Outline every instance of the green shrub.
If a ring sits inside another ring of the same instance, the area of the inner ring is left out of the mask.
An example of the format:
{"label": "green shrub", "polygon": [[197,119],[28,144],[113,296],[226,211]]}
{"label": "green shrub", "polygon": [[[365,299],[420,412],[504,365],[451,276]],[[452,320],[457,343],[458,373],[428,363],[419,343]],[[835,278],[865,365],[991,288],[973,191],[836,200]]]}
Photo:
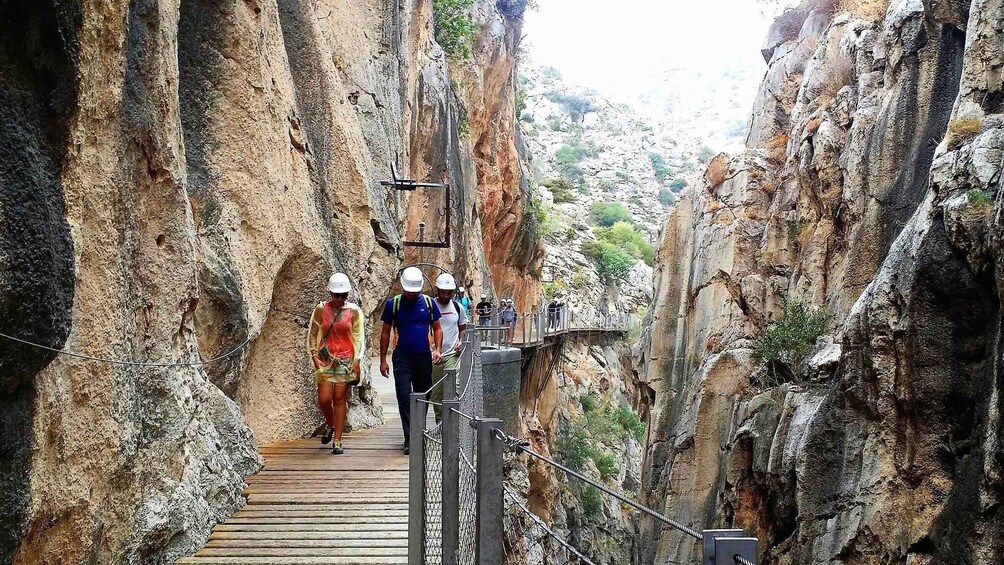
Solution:
{"label": "green shrub", "polygon": [[556,118],[551,118],[547,120],[547,124],[550,130],[555,131],[562,131],[562,123],[560,119]]}
{"label": "green shrub", "polygon": [[586,394],[580,396],[579,401],[582,408],[583,412],[589,412],[593,410],[597,407],[598,403],[597,399],[591,395]]}
{"label": "green shrub", "polygon": [[435,35],[437,41],[448,55],[464,59],[470,58],[471,50],[477,31],[477,27],[470,15],[470,11],[474,5],[474,0],[433,0],[433,8]]}
{"label": "green shrub", "polygon": [[633,177],[629,174],[623,171],[616,171],[615,176],[620,180],[624,182],[630,183],[634,183]]}
{"label": "green shrub", "polygon": [[975,189],[975,188],[968,191],[967,196],[969,205],[977,209],[986,209],[993,206],[993,201],[987,192],[981,189]]}
{"label": "green shrub", "polygon": [[616,187],[611,181],[604,179],[597,182],[597,188],[605,192],[610,192]]}
{"label": "green shrub", "polygon": [[591,485],[587,485],[583,491],[581,500],[582,504],[584,517],[591,520],[601,514],[603,508],[603,504],[601,492],[595,487]]}
{"label": "green shrub", "polygon": [[660,203],[665,206],[672,206],[675,202],[675,197],[673,192],[668,188],[663,188],[659,190],[658,198]]}
{"label": "green shrub", "polygon": [[655,176],[660,182],[665,180],[668,176],[669,172],[664,159],[662,155],[654,152],[650,152],[649,156]]}
{"label": "green shrub", "polygon": [[619,474],[619,469],[613,455],[610,453],[604,453],[594,460],[602,480],[606,480],[615,477]]}
{"label": "green shrub", "polygon": [[643,206],[643,201],[641,197],[637,195],[633,195],[627,200],[632,204],[638,206]]}
{"label": "green shrub", "polygon": [[634,225],[626,221],[619,221],[607,228],[597,228],[595,232],[597,239],[613,244],[636,259],[644,260],[650,267],[654,261],[654,246],[646,241],[643,235],[637,231]]}
{"label": "green shrub", "polygon": [[754,343],[754,357],[757,362],[766,364],[770,385],[798,379],[798,370],[801,362],[811,350],[817,338],[825,332],[828,318],[825,311],[813,309],[800,300],[792,299],[784,302],[781,317],[776,321],[769,324],[761,330]]}
{"label": "green shrub", "polygon": [[549,100],[563,107],[568,113],[571,119],[575,122],[581,121],[584,115],[589,112],[595,111],[595,106],[592,100],[585,96],[574,94],[568,94],[558,91],[551,91],[545,95]]}
{"label": "green shrub", "polygon": [[589,282],[588,278],[586,274],[578,270],[573,276],[572,281],[572,286],[576,288],[583,289],[587,287]]}
{"label": "green shrub", "polygon": [[561,73],[555,68],[550,66],[546,66],[542,68],[544,78],[550,80],[560,80],[562,77]]}
{"label": "green shrub", "polygon": [[555,203],[562,203],[575,202],[577,199],[573,193],[575,186],[571,180],[564,177],[554,179],[547,179],[541,182],[542,185],[550,189]]}
{"label": "green shrub", "polygon": [[594,262],[598,275],[610,285],[628,277],[636,259],[615,245],[605,241],[589,241],[582,244],[582,252]]}
{"label": "green shrub", "polygon": [[471,132],[470,129],[470,122],[469,117],[465,115],[461,117],[458,121],[458,135],[463,139],[470,139]]}
{"label": "green shrub", "polygon": [[584,428],[573,422],[568,422],[559,432],[556,443],[556,450],[561,462],[576,471],[580,471],[584,468],[585,464],[593,455],[593,448]]}
{"label": "green shrub", "polygon": [[633,222],[633,217],[629,210],[622,204],[618,202],[595,202],[590,209],[590,215],[593,221],[597,224],[604,227],[609,227],[618,222]]}
{"label": "green shrub", "polygon": [[621,406],[614,411],[613,417],[616,422],[625,432],[634,436],[639,442],[643,441],[645,432],[645,425],[633,411],[626,407]]}
{"label": "green shrub", "polygon": [[688,185],[687,181],[682,178],[676,178],[670,182],[669,186],[671,190],[675,192],[679,192]]}
{"label": "green shrub", "polygon": [[563,280],[559,279],[552,282],[546,283],[543,284],[543,289],[548,302],[558,294],[567,290],[567,283]]}

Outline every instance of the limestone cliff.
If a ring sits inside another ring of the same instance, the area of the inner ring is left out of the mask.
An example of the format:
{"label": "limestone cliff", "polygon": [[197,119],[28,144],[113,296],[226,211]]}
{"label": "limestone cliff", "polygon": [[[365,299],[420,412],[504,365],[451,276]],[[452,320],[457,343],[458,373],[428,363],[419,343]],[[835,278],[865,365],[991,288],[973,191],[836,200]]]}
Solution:
{"label": "limestone cliff", "polygon": [[[100,2],[9,0],[0,8],[0,333],[96,357],[169,364],[198,361],[239,349],[220,361],[203,366],[142,367],[89,361],[4,341],[0,357],[0,562],[166,562],[199,546],[214,523],[241,504],[242,477],[259,467],[254,444],[309,434],[320,422],[303,342],[309,309],[325,296],[324,282],[333,269],[348,272],[366,314],[374,320],[401,263],[423,258],[401,247],[402,239],[417,239],[417,222],[423,218],[438,237],[444,211],[436,193],[398,193],[379,186],[395,160],[410,177],[453,184],[454,249],[431,259],[454,266],[463,279],[481,284],[491,270],[498,279],[530,284],[524,268],[539,253],[537,243],[520,232],[522,174],[514,113],[514,69],[522,3],[478,1],[472,14],[478,31],[470,61],[450,62],[434,39],[432,2],[297,0],[111,0]],[[352,425],[366,425],[380,418],[365,389],[350,410]]]}
{"label": "limestone cliff", "polygon": [[[999,211],[1002,152],[1001,59],[1004,4],[992,0],[954,1],[835,2],[812,0],[780,17],[763,47],[768,64],[743,154],[717,157],[708,168],[705,182],[678,205],[666,224],[656,269],[656,295],[645,352],[645,378],[655,393],[641,488],[649,504],[703,527],[738,526],[758,534],[766,563],[996,563],[1004,560],[1001,472],[1000,371]],[[794,368],[793,382],[776,383],[754,360],[752,346],[786,299],[797,299],[829,313],[830,324],[808,361]],[[686,561],[695,554],[694,542],[644,522],[642,562]]]}

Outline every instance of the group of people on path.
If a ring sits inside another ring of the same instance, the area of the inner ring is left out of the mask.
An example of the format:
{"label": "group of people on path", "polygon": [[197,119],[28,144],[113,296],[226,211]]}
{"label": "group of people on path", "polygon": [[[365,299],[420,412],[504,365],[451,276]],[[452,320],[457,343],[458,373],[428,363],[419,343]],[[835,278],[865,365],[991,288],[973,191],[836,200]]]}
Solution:
{"label": "group of people on path", "polygon": [[[404,435],[404,454],[409,453],[410,423],[410,394],[414,391],[426,391],[441,380],[445,370],[458,369],[464,334],[470,315],[470,300],[460,292],[452,275],[443,272],[435,282],[435,298],[422,294],[424,275],[417,267],[408,267],[401,273],[400,281],[403,292],[387,300],[383,309],[380,342],[380,374],[389,379],[392,365],[396,396]],[[318,401],[327,425],[320,441],[325,445],[333,442],[331,452],[336,455],[344,453],[342,441],[346,416],[348,387],[359,382],[361,357],[365,351],[362,309],[347,300],[351,287],[348,277],[342,273],[336,273],[330,277],[328,285],[331,300],[316,305],[309,325],[307,343],[318,391]],[[441,404],[443,390],[441,382],[430,393],[430,400]],[[395,341],[389,364],[387,356],[392,341],[392,333]],[[441,419],[441,408],[435,405],[437,422]]]}

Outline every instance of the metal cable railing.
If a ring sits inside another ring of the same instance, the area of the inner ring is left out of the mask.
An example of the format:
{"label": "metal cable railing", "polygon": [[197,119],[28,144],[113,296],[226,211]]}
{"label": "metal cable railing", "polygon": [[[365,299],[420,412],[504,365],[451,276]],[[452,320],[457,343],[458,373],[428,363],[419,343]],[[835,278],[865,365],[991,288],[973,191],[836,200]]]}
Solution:
{"label": "metal cable railing", "polygon": [[429,403],[425,393],[416,393],[411,396],[412,443],[409,497],[409,565],[541,565],[562,564],[595,565],[588,548],[576,547],[579,542],[556,531],[545,519],[534,512],[519,489],[507,484],[505,469],[505,451],[549,465],[590,490],[594,489],[645,515],[702,543],[706,562],[757,565],[757,539],[746,537],[742,530],[699,530],[666,516],[530,448],[530,444],[505,433],[503,421],[484,417],[484,391],[479,332],[468,332],[457,370],[448,370],[443,382],[442,422],[427,429],[426,413]]}

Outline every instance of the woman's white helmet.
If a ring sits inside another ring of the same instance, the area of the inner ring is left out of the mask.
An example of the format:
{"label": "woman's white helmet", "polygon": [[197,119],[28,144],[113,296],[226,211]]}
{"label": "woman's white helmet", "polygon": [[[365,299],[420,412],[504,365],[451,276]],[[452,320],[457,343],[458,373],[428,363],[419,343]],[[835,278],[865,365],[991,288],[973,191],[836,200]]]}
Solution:
{"label": "woman's white helmet", "polygon": [[329,279],[328,286],[328,290],[332,293],[340,294],[341,293],[347,293],[351,291],[351,285],[349,279],[345,273],[334,273]]}
{"label": "woman's white helmet", "polygon": [[421,271],[421,270],[416,267],[408,267],[401,273],[400,282],[404,291],[407,292],[421,292],[424,286],[424,276]]}
{"label": "woman's white helmet", "polygon": [[448,273],[442,273],[437,279],[435,285],[437,289],[444,290],[456,290],[457,286],[454,277]]}

